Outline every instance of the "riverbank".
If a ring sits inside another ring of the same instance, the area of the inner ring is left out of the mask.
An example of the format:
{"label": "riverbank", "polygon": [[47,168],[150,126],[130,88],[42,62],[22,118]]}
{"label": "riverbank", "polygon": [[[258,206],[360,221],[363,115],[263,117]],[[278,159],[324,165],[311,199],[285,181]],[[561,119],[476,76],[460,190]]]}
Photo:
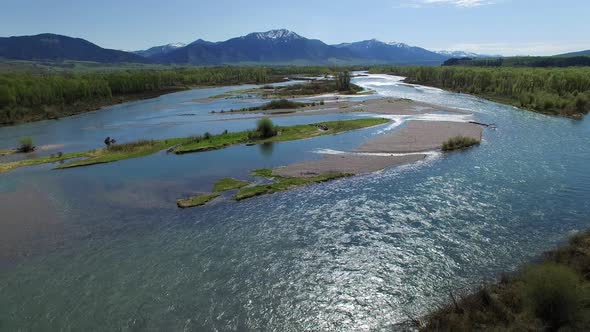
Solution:
{"label": "riverbank", "polygon": [[389,74],[406,77],[404,82],[435,87],[459,93],[467,93],[496,102],[543,114],[580,119],[590,111],[590,84],[589,75],[590,69],[586,67],[576,68],[508,68],[458,67],[408,67],[384,66],[371,68],[369,72],[376,74]]}
{"label": "riverbank", "polygon": [[414,320],[422,331],[459,331],[482,330],[537,331],[544,330],[548,331],[563,330],[580,331],[590,329],[590,230],[572,237],[567,245],[545,253],[541,262],[526,265],[513,275],[503,275],[496,284],[482,286],[478,290],[461,297],[451,294],[452,302],[420,320]]}

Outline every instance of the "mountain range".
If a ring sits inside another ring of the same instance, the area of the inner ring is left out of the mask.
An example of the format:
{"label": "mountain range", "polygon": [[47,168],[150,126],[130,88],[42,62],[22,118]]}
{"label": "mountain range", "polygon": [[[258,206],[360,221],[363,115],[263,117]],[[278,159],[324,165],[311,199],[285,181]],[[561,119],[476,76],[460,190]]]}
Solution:
{"label": "mountain range", "polygon": [[86,40],[59,35],[46,33],[32,36],[0,37],[0,58],[23,60],[43,60],[60,61],[65,60],[88,61],[107,63],[148,63],[152,62],[150,59],[139,55],[127,52],[102,48]]}
{"label": "mountain range", "polygon": [[181,43],[167,44],[133,52],[105,49],[83,39],[53,34],[41,34],[33,36],[20,36],[0,38],[0,57],[5,59],[62,61],[66,60],[89,61],[105,63],[148,63],[190,65],[252,65],[256,64],[277,65],[342,65],[365,64],[426,65],[439,65],[448,59],[468,57],[473,58],[489,56],[459,51],[440,51],[436,52],[402,43],[387,43],[374,39],[356,42],[330,45],[316,39],[308,39],[286,29],[281,29],[264,32],[257,32],[219,42],[211,42],[199,39],[187,45]]}

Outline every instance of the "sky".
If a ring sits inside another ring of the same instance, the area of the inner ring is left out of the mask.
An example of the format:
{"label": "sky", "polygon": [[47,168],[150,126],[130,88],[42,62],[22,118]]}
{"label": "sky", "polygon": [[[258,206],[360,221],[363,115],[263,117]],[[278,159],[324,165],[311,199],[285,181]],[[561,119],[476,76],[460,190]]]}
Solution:
{"label": "sky", "polygon": [[166,0],[0,0],[0,36],[29,35],[48,32],[83,38],[103,47],[126,50],[137,50],[174,42],[189,43],[200,38],[211,41],[220,41],[254,32],[283,28],[291,30],[305,37],[319,39],[330,44],[371,39],[375,38],[387,42],[401,42],[434,50],[461,50],[487,54],[516,55],[548,55],[590,49],[590,0],[339,0],[335,1],[317,0],[280,1],[276,0]]}

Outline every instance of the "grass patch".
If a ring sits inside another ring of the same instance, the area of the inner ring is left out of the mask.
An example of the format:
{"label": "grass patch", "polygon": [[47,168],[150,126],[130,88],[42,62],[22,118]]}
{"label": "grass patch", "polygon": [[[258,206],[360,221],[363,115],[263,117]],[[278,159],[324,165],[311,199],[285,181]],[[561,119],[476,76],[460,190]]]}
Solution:
{"label": "grass patch", "polygon": [[253,140],[252,132],[247,131],[217,135],[213,135],[209,140],[196,141],[182,144],[173,149],[175,153],[180,154],[205,151],[223,148],[232,145],[250,142],[257,143],[278,142],[296,140],[334,134],[352,130],[366,128],[386,123],[390,120],[379,118],[361,119],[326,122],[313,124],[284,127],[276,127],[278,134],[270,138]]}
{"label": "grass patch", "polygon": [[28,159],[3,163],[0,163],[0,173],[8,172],[18,168],[30,166],[34,166],[44,164],[56,163],[65,161],[69,159],[81,158],[87,156],[87,152],[78,152],[74,153],[70,153],[56,156],[57,155],[38,158]]}
{"label": "grass patch", "polygon": [[276,180],[273,183],[265,184],[249,187],[242,188],[234,197],[238,201],[262,195],[275,193],[277,192],[284,191],[314,183],[319,183],[345,177],[352,176],[352,174],[342,173],[329,173],[311,177],[281,177],[272,175],[272,170],[268,169],[260,169],[252,172],[253,175],[267,177],[272,177]]}
{"label": "grass patch", "polygon": [[87,152],[86,155],[87,158],[79,160],[59,166],[58,169],[72,168],[97,164],[114,162],[116,161],[141,157],[153,154],[171,147],[178,144],[190,141],[190,137],[177,139],[151,140],[144,140],[123,144],[117,144],[104,148]]}
{"label": "grass patch", "polygon": [[[254,107],[244,108],[236,110],[233,109],[228,112],[251,112],[273,110],[279,110],[284,109],[289,110],[307,107],[308,106],[315,106],[315,103],[311,104],[304,103],[292,101],[285,99],[281,99],[279,100],[274,100],[270,102],[264,104],[260,106]],[[221,111],[220,113],[225,113],[225,111]],[[214,110],[212,113],[216,113]]]}
{"label": "grass patch", "polygon": [[485,286],[458,299],[454,298],[450,304],[426,316],[420,330],[463,331],[479,330],[500,331],[554,331],[558,330],[575,331],[585,331],[590,330],[590,261],[590,231],[572,237],[568,245],[545,254],[544,262],[527,266],[513,276],[503,276],[497,284]]}
{"label": "grass patch", "polygon": [[215,183],[214,186],[214,192],[222,192],[235,189],[239,189],[249,185],[249,182],[240,180],[232,179],[234,178],[223,178]]}
{"label": "grass patch", "polygon": [[452,138],[451,138],[444,142],[442,146],[442,150],[445,151],[450,151],[467,148],[480,143],[480,141],[479,140],[468,137],[461,136],[457,136]]}
{"label": "grass patch", "polygon": [[177,206],[180,208],[187,208],[205,205],[206,204],[211,201],[220,196],[220,194],[218,193],[208,193],[206,194],[202,194],[190,197],[186,199],[181,199],[177,200]]}
{"label": "grass patch", "polygon": [[15,154],[19,151],[16,149],[0,149],[0,157],[10,155]]}

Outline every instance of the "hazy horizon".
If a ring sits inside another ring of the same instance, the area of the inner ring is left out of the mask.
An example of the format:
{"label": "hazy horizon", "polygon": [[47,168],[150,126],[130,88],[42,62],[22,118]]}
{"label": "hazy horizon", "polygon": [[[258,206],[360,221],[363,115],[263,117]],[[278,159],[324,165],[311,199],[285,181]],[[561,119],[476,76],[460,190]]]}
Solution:
{"label": "hazy horizon", "polygon": [[186,0],[175,0],[164,3],[150,0],[139,3],[120,3],[110,0],[99,3],[82,3],[65,0],[58,0],[51,3],[36,3],[32,0],[7,0],[0,15],[0,27],[3,36],[26,35],[53,33],[86,39],[102,47],[132,51],[175,42],[189,43],[198,39],[221,41],[251,33],[285,28],[308,38],[321,40],[329,44],[375,39],[387,42],[400,42],[433,50],[456,50],[487,54],[514,55],[549,55],[590,49],[590,28],[586,21],[586,13],[590,12],[590,2],[579,0],[562,1],[560,6],[549,0],[534,1],[528,0],[404,0],[396,1],[372,0],[362,3],[345,0],[336,5],[305,0],[294,4],[280,4],[266,0],[253,1],[247,5],[234,3],[228,0],[209,1],[198,3]]}

